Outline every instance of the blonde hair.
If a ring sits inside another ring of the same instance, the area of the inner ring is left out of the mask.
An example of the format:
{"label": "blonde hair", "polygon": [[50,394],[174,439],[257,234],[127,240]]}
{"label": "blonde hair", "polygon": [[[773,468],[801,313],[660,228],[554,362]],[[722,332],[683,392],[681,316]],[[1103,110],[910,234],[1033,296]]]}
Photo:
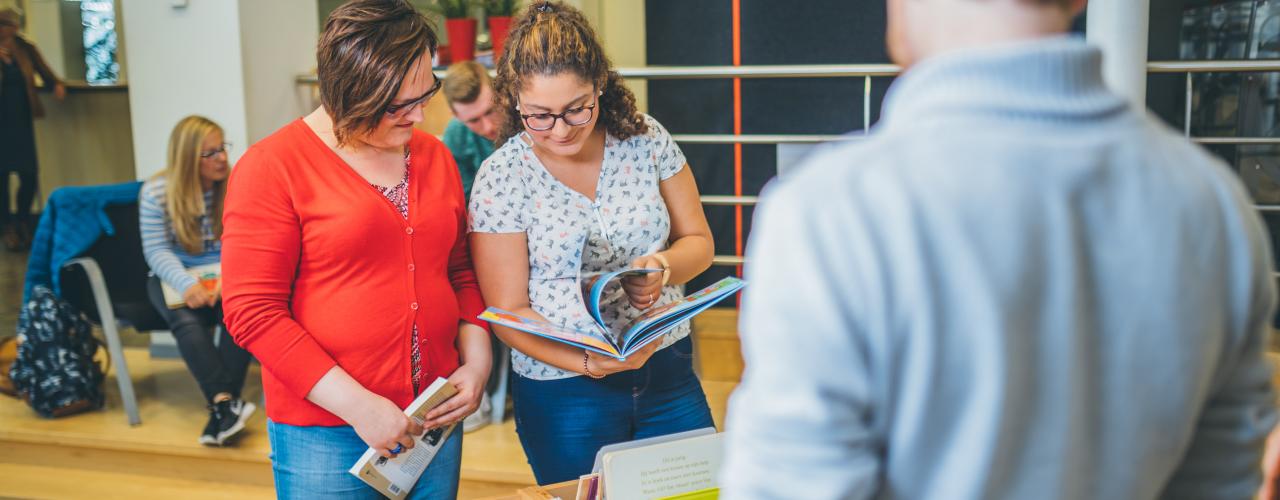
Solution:
{"label": "blonde hair", "polygon": [[474,61],[464,61],[452,65],[448,68],[446,77],[444,78],[442,92],[450,105],[457,103],[468,104],[475,102],[478,98],[483,87],[491,84],[488,72],[483,66]]}
{"label": "blonde hair", "polygon": [[204,234],[201,219],[207,213],[212,219],[214,238],[220,239],[223,231],[222,222],[223,202],[226,192],[226,181],[215,182],[213,186],[212,207],[205,207],[200,169],[202,143],[212,132],[223,133],[222,128],[212,121],[204,117],[192,115],[180,120],[172,131],[169,142],[166,168],[156,176],[166,178],[165,206],[178,244],[191,254],[203,253]]}

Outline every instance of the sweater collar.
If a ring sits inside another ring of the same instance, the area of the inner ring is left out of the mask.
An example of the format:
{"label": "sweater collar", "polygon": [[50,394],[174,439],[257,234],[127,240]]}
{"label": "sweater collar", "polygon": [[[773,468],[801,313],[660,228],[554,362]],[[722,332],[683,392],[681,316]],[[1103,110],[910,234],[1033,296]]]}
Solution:
{"label": "sweater collar", "polygon": [[885,126],[908,125],[919,120],[951,115],[972,116],[979,115],[1011,117],[1040,121],[1066,121],[1099,118],[1124,111],[1129,104],[1105,86],[1101,73],[1101,52],[1077,37],[1066,35],[1030,41],[1013,43],[977,49],[961,50],[932,57],[911,68],[896,81],[885,99]]}

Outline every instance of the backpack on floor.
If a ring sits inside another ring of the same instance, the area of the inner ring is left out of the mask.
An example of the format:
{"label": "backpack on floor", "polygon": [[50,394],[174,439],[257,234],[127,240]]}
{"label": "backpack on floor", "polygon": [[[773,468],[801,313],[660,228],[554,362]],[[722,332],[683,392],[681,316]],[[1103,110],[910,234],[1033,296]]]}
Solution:
{"label": "backpack on floor", "polygon": [[90,324],[78,310],[58,297],[48,287],[36,286],[20,314],[17,332],[19,341],[17,358],[9,371],[16,390],[39,415],[46,418],[59,417],[103,407],[104,399],[103,385],[105,369],[93,359],[103,344],[93,336]]}

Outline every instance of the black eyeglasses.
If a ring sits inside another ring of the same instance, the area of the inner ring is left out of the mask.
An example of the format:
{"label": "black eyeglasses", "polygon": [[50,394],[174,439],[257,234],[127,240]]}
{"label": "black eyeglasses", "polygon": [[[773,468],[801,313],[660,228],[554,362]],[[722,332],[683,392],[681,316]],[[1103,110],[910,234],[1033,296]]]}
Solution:
{"label": "black eyeglasses", "polygon": [[442,80],[437,78],[430,89],[420,97],[408,102],[400,104],[395,104],[387,106],[385,110],[386,114],[393,117],[400,117],[404,115],[406,111],[415,107],[420,106],[428,100],[439,91],[442,85]]}
{"label": "black eyeglasses", "polygon": [[590,105],[570,109],[558,114],[552,113],[520,114],[525,124],[530,130],[537,131],[545,131],[553,129],[557,119],[562,120],[569,126],[581,126],[587,124],[593,118],[593,110],[598,106],[598,97],[596,102]]}
{"label": "black eyeglasses", "polygon": [[208,159],[213,157],[221,153],[226,153],[231,147],[231,143],[224,143],[214,149],[200,152],[199,156],[202,159]]}

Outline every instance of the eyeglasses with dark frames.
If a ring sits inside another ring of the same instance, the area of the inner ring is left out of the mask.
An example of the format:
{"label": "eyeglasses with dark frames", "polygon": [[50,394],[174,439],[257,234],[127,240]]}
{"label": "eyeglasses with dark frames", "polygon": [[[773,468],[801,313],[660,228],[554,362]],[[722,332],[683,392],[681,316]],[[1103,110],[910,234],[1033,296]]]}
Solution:
{"label": "eyeglasses with dark frames", "polygon": [[401,117],[409,110],[421,105],[427,101],[442,88],[442,80],[437,77],[429,90],[421,96],[411,101],[405,103],[386,106],[385,112],[388,116],[397,117]]}
{"label": "eyeglasses with dark frames", "polygon": [[201,159],[208,159],[212,158],[221,153],[227,153],[231,147],[231,143],[224,142],[216,148],[211,150],[202,151],[198,154]]}
{"label": "eyeglasses with dark frames", "polygon": [[523,114],[519,115],[530,130],[537,131],[547,131],[555,127],[556,120],[563,120],[568,126],[581,126],[587,124],[592,119],[594,110],[598,105],[598,95],[596,100],[593,104],[570,109],[560,113],[545,113]]}

